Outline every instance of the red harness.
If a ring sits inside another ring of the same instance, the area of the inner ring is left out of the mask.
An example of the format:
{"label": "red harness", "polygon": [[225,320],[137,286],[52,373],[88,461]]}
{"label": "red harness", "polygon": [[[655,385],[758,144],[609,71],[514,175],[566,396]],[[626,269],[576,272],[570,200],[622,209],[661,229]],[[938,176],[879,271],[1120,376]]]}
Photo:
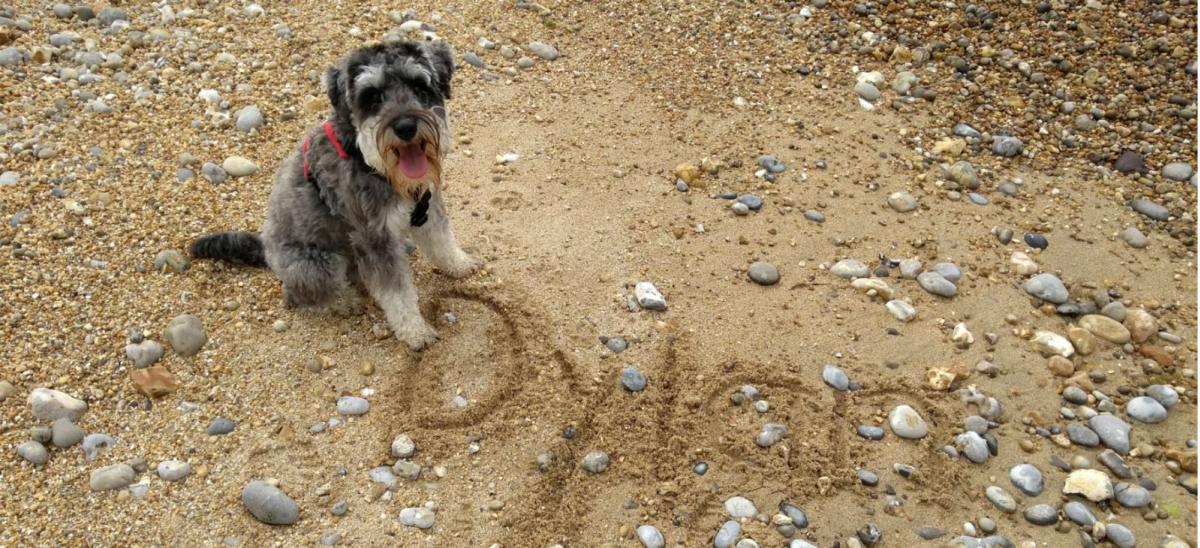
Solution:
{"label": "red harness", "polygon": [[[333,128],[333,124],[331,120],[327,120],[322,125],[326,135],[339,157],[343,160],[349,159],[349,155],[345,151],[336,136]],[[307,181],[309,178],[309,164],[307,156],[310,143],[314,134],[310,134],[305,140],[302,145],[302,154],[303,176]]]}

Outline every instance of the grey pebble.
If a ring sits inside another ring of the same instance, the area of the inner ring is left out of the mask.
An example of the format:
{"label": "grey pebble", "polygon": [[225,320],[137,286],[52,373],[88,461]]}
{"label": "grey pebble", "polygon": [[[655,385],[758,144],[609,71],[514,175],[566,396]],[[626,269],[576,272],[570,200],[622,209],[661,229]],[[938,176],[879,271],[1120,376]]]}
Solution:
{"label": "grey pebble", "polygon": [[191,465],[185,461],[175,460],[168,460],[159,462],[156,468],[156,472],[159,477],[164,480],[173,482],[182,480],[189,476],[191,472]]}
{"label": "grey pebble", "polygon": [[981,435],[987,432],[989,428],[989,423],[987,419],[977,415],[972,415],[964,418],[964,430],[974,432]]}
{"label": "grey pebble", "polygon": [[81,441],[85,435],[85,431],[74,424],[69,418],[63,417],[54,421],[52,425],[52,441],[53,445],[59,448],[67,448],[73,446]]}
{"label": "grey pebble", "polygon": [[1030,507],[1025,510],[1024,515],[1025,519],[1030,523],[1035,525],[1044,526],[1052,525],[1058,522],[1058,517],[1056,509],[1048,504],[1039,504]]}
{"label": "grey pebble", "polygon": [[116,445],[116,440],[110,436],[102,433],[91,433],[84,437],[81,444],[85,457],[89,461],[94,460],[101,452],[109,449]]}
{"label": "grey pebble", "polygon": [[729,520],[722,525],[714,537],[714,548],[732,548],[734,544],[741,532],[741,526],[737,521]]}
{"label": "grey pebble", "polygon": [[876,441],[883,439],[886,431],[882,428],[877,426],[865,425],[858,425],[856,431],[859,436],[869,440]]}
{"label": "grey pebble", "polygon": [[1153,424],[1165,421],[1168,415],[1166,408],[1155,399],[1145,396],[1140,396],[1130,400],[1126,405],[1125,411],[1128,416],[1133,419],[1143,423]]}
{"label": "grey pebble", "polygon": [[606,471],[609,465],[610,461],[608,454],[602,451],[590,451],[581,459],[581,468],[586,471],[591,473],[598,474]]}
{"label": "grey pebble", "polygon": [[962,273],[958,266],[952,263],[944,262],[933,264],[932,271],[937,273],[950,282],[957,285],[961,279]]}
{"label": "grey pebble", "polygon": [[763,206],[763,200],[759,197],[753,194],[744,194],[737,197],[737,201],[746,205],[751,210],[757,211]]}
{"label": "grey pebble", "polygon": [[1134,534],[1126,527],[1120,524],[1110,522],[1105,527],[1106,539],[1111,543],[1119,548],[1135,548],[1137,543]]}
{"label": "grey pebble", "polygon": [[1068,436],[1072,443],[1086,447],[1097,447],[1100,443],[1100,438],[1092,429],[1081,423],[1073,422],[1067,425],[1066,429]]}
{"label": "grey pebble", "polygon": [[1024,494],[1031,497],[1035,497],[1041,494],[1044,488],[1044,482],[1042,474],[1034,465],[1023,463],[1011,467],[1009,473],[1009,477],[1012,484],[1020,491]]}
{"label": "grey pebble", "polygon": [[620,374],[620,381],[624,388],[631,392],[639,392],[645,389],[647,382],[645,376],[634,367],[624,367]]}
{"label": "grey pebble", "polygon": [[1101,413],[1089,419],[1088,424],[1099,436],[1104,445],[1123,455],[1128,454],[1130,449],[1130,435],[1132,427],[1119,418],[1109,413]]}
{"label": "grey pebble", "polygon": [[228,177],[228,175],[224,169],[219,165],[212,162],[205,162],[201,168],[201,173],[204,178],[210,182],[216,184],[224,182]]}
{"label": "grey pebble", "polygon": [[824,214],[820,212],[815,210],[809,209],[804,212],[804,217],[809,220],[818,223],[824,223],[826,219]]}
{"label": "grey pebble", "polygon": [[916,199],[912,195],[907,192],[900,191],[890,194],[887,198],[888,205],[895,211],[903,213],[910,212],[917,209],[918,205]]}
{"label": "grey pebble", "polygon": [[1140,485],[1123,482],[1119,482],[1114,487],[1115,499],[1123,506],[1129,508],[1140,508],[1148,506],[1151,502],[1151,496],[1149,491]]}
{"label": "grey pebble", "polygon": [[1177,391],[1169,385],[1157,384],[1146,387],[1145,391],[1146,395],[1154,399],[1164,407],[1168,409],[1179,402],[1179,396]]}
{"label": "grey pebble", "polygon": [[1006,513],[1011,513],[1016,511],[1016,502],[1011,495],[1007,493],[1004,489],[998,486],[993,485],[986,488],[985,494],[987,499],[998,509]]}
{"label": "grey pebble", "polygon": [[189,357],[198,353],[207,340],[206,334],[200,319],[192,315],[185,314],[177,316],[171,320],[163,333],[164,337],[178,356]]}
{"label": "grey pebble", "polygon": [[1064,399],[1068,402],[1073,404],[1080,405],[1086,404],[1088,400],[1088,394],[1077,386],[1073,385],[1069,385],[1064,389],[1062,394]]}
{"label": "grey pebble", "polygon": [[548,61],[553,61],[559,57],[559,52],[554,46],[540,41],[532,41],[527,45],[527,49],[538,57]]}
{"label": "grey pebble", "polygon": [[606,339],[603,343],[608,350],[614,353],[620,353],[624,351],[628,348],[628,344],[627,340],[621,337],[611,337]]}
{"label": "grey pebble", "polygon": [[993,137],[992,150],[994,154],[1004,157],[1013,157],[1022,153],[1023,149],[1023,142],[1018,138],[1013,136],[997,135]]}
{"label": "grey pebble", "polygon": [[876,486],[879,482],[879,476],[875,473],[867,470],[859,469],[856,474],[859,480],[863,485],[872,486]]}
{"label": "grey pebble", "polygon": [[1097,460],[1112,471],[1115,476],[1122,479],[1130,479],[1134,477],[1133,469],[1130,469],[1121,456],[1112,450],[1104,450],[1097,456]]}
{"label": "grey pebble", "polygon": [[282,491],[276,487],[264,481],[255,480],[248,483],[242,491],[241,500],[243,504],[252,515],[261,522],[273,525],[289,525],[295,523],[299,516],[299,506]]}
{"label": "grey pebble", "polygon": [[20,443],[16,448],[17,454],[35,466],[40,466],[46,464],[49,458],[49,453],[43,444],[33,440]]}
{"label": "grey pebble", "polygon": [[369,409],[369,402],[364,398],[352,396],[340,396],[337,401],[337,410],[340,415],[357,416],[363,415],[367,413]]}
{"label": "grey pebble", "polygon": [[237,129],[242,132],[247,133],[262,127],[264,121],[263,114],[257,106],[250,105],[242,109],[237,112],[235,124]]}
{"label": "grey pebble", "polygon": [[146,339],[138,343],[132,343],[127,345],[125,349],[127,357],[134,363],[135,368],[144,368],[154,364],[164,355],[164,349],[162,345],[156,341]]}
{"label": "grey pebble", "polygon": [[332,515],[340,517],[345,515],[348,511],[348,503],[343,500],[339,500],[333,504],[330,510]]}
{"label": "grey pebble", "polygon": [[948,298],[953,297],[957,294],[957,287],[951,282],[935,272],[923,272],[917,276],[918,284],[929,293],[939,296]]}
{"label": "grey pebble", "polygon": [[103,491],[119,489],[126,487],[133,482],[135,475],[133,468],[127,464],[121,463],[99,468],[91,473],[89,481],[89,486],[92,491]]}
{"label": "grey pebble", "polygon": [[969,192],[967,195],[968,199],[973,203],[981,206],[989,204],[989,200],[984,196],[975,192]]}
{"label": "grey pebble", "polygon": [[230,433],[234,430],[236,425],[232,420],[222,417],[217,417],[211,421],[207,429],[207,434],[213,436],[224,435]]}
{"label": "grey pebble", "polygon": [[1138,249],[1146,248],[1149,244],[1148,238],[1137,228],[1131,226],[1122,231],[1121,234],[1122,239],[1131,247]]}
{"label": "grey pebble", "polygon": [[1168,179],[1176,181],[1187,181],[1191,176],[1193,171],[1190,165],[1182,162],[1173,162],[1165,165],[1161,171],[1162,175]]}
{"label": "grey pebble", "polygon": [[762,261],[757,261],[748,266],[748,277],[754,282],[760,285],[767,286],[776,284],[780,279],[780,275],[778,269],[772,264]]}
{"label": "grey pebble", "polygon": [[834,275],[841,278],[867,277],[870,273],[870,269],[862,262],[854,259],[843,259],[834,264],[829,271]]}
{"label": "grey pebble", "polygon": [[821,376],[825,383],[839,391],[848,391],[850,382],[848,376],[842,369],[830,364],[823,365]]}
{"label": "grey pebble", "polygon": [[1155,202],[1145,199],[1138,198],[1130,201],[1130,205],[1134,211],[1152,219],[1160,221],[1165,221],[1169,219],[1170,214],[1167,208]]}
{"label": "grey pebble", "polygon": [[788,435],[788,430],[785,425],[777,423],[766,423],[757,435],[755,441],[759,447],[766,448],[773,446]]}
{"label": "grey pebble", "polygon": [[1086,505],[1078,501],[1069,501],[1063,506],[1064,515],[1071,521],[1079,525],[1090,529],[1097,520],[1094,515]]}
{"label": "grey pebble", "polygon": [[955,442],[958,449],[972,462],[977,464],[981,464],[989,460],[990,454],[986,440],[976,432],[966,432],[956,437]]}
{"label": "grey pebble", "polygon": [[1066,302],[1069,296],[1066,288],[1062,282],[1057,276],[1049,273],[1043,273],[1035,276],[1030,279],[1024,284],[1024,288],[1027,293],[1044,301],[1056,304],[1062,304]]}

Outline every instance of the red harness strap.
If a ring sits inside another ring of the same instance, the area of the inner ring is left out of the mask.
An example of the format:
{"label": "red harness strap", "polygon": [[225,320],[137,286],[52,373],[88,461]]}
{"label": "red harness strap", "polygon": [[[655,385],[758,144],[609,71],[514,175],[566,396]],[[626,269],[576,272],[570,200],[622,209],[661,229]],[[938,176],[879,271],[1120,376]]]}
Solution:
{"label": "red harness strap", "polygon": [[[343,160],[349,159],[349,155],[345,151],[335,134],[332,121],[327,119],[322,125],[326,135],[339,157]],[[303,175],[306,181],[309,177],[309,164],[307,156],[310,142],[313,136],[311,133],[305,140],[302,145],[302,157]]]}

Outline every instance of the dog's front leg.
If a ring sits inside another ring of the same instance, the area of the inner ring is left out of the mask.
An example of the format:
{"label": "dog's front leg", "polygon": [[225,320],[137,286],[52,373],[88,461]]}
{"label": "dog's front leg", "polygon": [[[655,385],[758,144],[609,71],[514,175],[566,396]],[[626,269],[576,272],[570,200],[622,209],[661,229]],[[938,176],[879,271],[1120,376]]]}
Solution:
{"label": "dog's front leg", "polygon": [[411,226],[413,239],[421,253],[428,257],[437,269],[447,275],[456,278],[461,278],[471,275],[483,265],[481,260],[466,253],[459,246],[454,236],[441,194],[440,190],[434,189],[430,199],[426,221],[422,226]]}
{"label": "dog's front leg", "polygon": [[407,256],[400,245],[394,245],[390,238],[385,241],[359,247],[357,257],[359,274],[367,290],[383,311],[396,336],[414,350],[421,350],[437,340],[437,333],[421,316],[413,275]]}

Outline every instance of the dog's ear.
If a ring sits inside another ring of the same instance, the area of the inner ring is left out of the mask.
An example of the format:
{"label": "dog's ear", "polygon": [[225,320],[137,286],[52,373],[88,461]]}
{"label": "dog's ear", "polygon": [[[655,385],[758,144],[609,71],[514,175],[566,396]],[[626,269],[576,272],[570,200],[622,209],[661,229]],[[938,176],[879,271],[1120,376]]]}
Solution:
{"label": "dog's ear", "polygon": [[336,115],[349,114],[349,105],[343,88],[343,84],[345,79],[344,72],[341,68],[335,66],[327,68],[323,78],[330,103]]}
{"label": "dog's ear", "polygon": [[455,69],[452,51],[448,44],[443,41],[422,43],[426,54],[436,75],[436,87],[443,97],[447,100],[451,98],[451,89],[450,82]]}

